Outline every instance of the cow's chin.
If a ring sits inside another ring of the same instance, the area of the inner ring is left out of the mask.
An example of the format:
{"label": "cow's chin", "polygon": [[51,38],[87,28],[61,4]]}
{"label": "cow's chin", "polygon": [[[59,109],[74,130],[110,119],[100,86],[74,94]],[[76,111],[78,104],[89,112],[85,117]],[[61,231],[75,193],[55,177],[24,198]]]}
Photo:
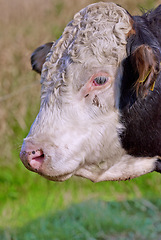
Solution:
{"label": "cow's chin", "polygon": [[46,175],[42,170],[42,172],[38,172],[38,174],[51,181],[62,182],[67,180],[74,175],[72,174],[74,173],[70,173],[59,175],[54,176],[50,175]]}
{"label": "cow's chin", "polygon": [[52,166],[48,163],[47,165],[43,164],[42,165],[39,169],[33,169],[31,170],[37,173],[47,179],[52,181],[56,181],[61,182],[66,180],[73,176],[75,173],[76,169],[73,168],[73,169],[68,168],[64,169],[63,168],[65,164],[65,163],[60,167],[62,168],[57,169]]}

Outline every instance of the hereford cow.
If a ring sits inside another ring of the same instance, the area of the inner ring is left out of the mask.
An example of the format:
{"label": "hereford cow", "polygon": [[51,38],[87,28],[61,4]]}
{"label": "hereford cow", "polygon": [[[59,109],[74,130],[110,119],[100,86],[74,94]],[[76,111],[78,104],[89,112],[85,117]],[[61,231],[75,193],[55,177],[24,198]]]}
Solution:
{"label": "hereford cow", "polygon": [[41,103],[40,110],[32,126],[28,135],[24,140],[20,155],[22,162],[28,169],[54,181],[64,181],[73,175],[85,177],[95,182],[110,180],[127,180],[154,171],[161,172],[161,88],[161,27],[161,6],[140,16],[132,16],[123,8],[113,3],[106,3],[100,2],[88,6],[76,14],[73,20],[68,24],[60,38],[54,43],[48,43],[36,49],[31,58],[33,69],[41,74]]}

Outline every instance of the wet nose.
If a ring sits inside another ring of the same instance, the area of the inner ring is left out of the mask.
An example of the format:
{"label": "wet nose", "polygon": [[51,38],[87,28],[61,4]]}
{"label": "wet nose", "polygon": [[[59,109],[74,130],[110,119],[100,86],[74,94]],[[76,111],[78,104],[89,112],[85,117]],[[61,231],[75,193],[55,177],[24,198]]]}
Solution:
{"label": "wet nose", "polygon": [[42,165],[44,161],[45,156],[42,149],[34,149],[30,150],[30,151],[24,148],[23,148],[20,153],[20,158],[24,165],[29,169],[33,171],[39,171],[39,170]]}

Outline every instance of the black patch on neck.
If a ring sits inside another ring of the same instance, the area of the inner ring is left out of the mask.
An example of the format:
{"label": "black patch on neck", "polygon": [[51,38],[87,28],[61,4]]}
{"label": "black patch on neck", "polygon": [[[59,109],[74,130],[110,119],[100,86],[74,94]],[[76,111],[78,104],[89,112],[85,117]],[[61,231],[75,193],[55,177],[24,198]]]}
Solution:
{"label": "black patch on neck", "polygon": [[156,81],[154,91],[150,91],[149,93],[145,98],[137,99],[133,105],[129,108],[125,108],[121,111],[121,115],[120,120],[125,127],[120,135],[120,139],[123,147],[128,153],[134,156],[147,157],[161,156],[161,72]]}
{"label": "black patch on neck", "polygon": [[161,159],[158,159],[156,162],[154,171],[161,173]]}
{"label": "black patch on neck", "polygon": [[[155,82],[155,87],[153,91],[149,90],[148,95],[144,98],[137,98],[134,88],[133,88],[138,77],[136,70],[132,62],[131,57],[134,52],[140,45],[144,44],[152,48],[158,62],[161,62],[161,31],[159,30],[161,21],[161,4],[157,9],[144,14],[143,16],[133,16],[135,34],[130,36],[127,42],[127,58],[123,61],[122,66],[122,75],[119,76],[118,87],[118,95],[119,101],[117,102],[117,106],[120,111],[120,122],[123,124],[124,128],[120,135],[120,139],[122,146],[127,152],[127,153],[137,157],[148,157],[161,156],[161,70],[158,74],[157,78]],[[161,159],[156,164],[156,171],[161,171]]]}

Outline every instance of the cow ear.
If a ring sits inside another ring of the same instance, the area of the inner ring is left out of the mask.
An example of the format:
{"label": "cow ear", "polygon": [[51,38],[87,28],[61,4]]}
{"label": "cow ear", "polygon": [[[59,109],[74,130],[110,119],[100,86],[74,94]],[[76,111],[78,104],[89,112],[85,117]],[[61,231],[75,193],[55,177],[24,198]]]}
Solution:
{"label": "cow ear", "polygon": [[53,44],[53,42],[48,42],[50,43],[47,43],[39,47],[32,53],[31,57],[31,61],[32,69],[38,73],[41,74],[42,67],[45,61],[46,57],[50,50]]}
{"label": "cow ear", "polygon": [[144,97],[148,94],[149,90],[152,90],[153,91],[156,79],[160,69],[160,63],[154,51],[150,46],[146,45],[141,45],[135,50],[132,56],[132,64],[136,70],[138,74],[138,78],[135,84],[136,95],[139,97]]}

